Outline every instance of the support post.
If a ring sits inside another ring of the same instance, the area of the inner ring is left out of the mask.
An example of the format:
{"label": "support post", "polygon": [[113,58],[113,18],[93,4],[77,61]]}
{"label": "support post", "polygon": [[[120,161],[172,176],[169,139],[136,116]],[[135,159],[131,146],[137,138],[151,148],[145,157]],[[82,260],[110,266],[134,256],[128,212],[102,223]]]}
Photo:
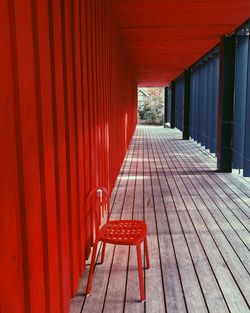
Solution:
{"label": "support post", "polygon": [[235,64],[235,51],[236,39],[234,34],[230,36],[223,36],[221,40],[220,51],[220,69],[219,84],[218,119],[217,154],[217,170],[221,172],[232,172],[232,140],[233,124],[232,126],[233,118],[234,90]]}
{"label": "support post", "polygon": [[175,81],[172,81],[171,84],[171,120],[170,124],[171,128],[175,128],[175,85],[176,85]]}
{"label": "support post", "polygon": [[183,140],[189,140],[190,134],[190,69],[184,71],[184,100],[183,119]]}
{"label": "support post", "polygon": [[244,156],[243,175],[245,177],[250,177],[250,69],[250,57],[249,59],[250,54],[250,50],[248,50],[248,62],[247,67],[248,65],[247,80],[247,84],[246,99],[246,103],[245,122],[245,133],[244,152]]}
{"label": "support post", "polygon": [[165,87],[164,98],[164,128],[166,128],[167,120],[167,114],[168,98],[168,87]]}

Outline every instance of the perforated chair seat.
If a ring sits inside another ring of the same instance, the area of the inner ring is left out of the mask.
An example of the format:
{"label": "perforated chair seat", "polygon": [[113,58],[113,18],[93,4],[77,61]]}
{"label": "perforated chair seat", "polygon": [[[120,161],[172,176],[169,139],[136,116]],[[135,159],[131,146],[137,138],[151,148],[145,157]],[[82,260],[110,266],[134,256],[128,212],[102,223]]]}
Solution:
{"label": "perforated chair seat", "polygon": [[116,244],[121,245],[136,245],[144,241],[147,234],[147,227],[144,221],[138,220],[109,220],[100,230],[98,238],[101,241],[108,243]]}
{"label": "perforated chair seat", "polygon": [[[146,268],[148,269],[150,265],[147,240],[147,226],[145,222],[141,220],[110,220],[110,208],[109,195],[108,190],[100,186],[94,188],[87,197],[86,206],[86,211],[92,211],[94,225],[95,225],[94,231],[95,239],[93,246],[89,275],[86,291],[86,295],[89,296],[90,294],[95,266],[95,258],[96,260],[98,242],[103,242],[102,249],[101,263],[103,263],[105,255],[106,244],[110,244],[135,246],[137,254],[138,271],[141,301],[145,301],[145,295],[143,277],[141,247],[142,243],[144,246],[146,261]],[[101,218],[105,218],[105,212],[107,217],[105,224],[101,227]]]}

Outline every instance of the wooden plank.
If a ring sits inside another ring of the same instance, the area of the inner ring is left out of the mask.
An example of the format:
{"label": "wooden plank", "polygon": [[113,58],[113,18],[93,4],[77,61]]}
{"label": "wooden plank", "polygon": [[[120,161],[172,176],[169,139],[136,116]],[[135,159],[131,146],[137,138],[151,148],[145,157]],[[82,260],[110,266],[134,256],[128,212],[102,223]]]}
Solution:
{"label": "wooden plank", "polygon": [[[111,282],[121,281],[121,283],[125,284],[125,279],[120,279],[114,275],[111,277],[112,273],[116,271],[115,267],[119,258],[123,259],[124,257],[119,250],[115,246],[111,245],[107,245],[106,253],[104,262],[105,263],[99,266],[96,266],[94,275],[93,284],[91,292],[91,296],[85,300],[82,312],[100,312],[103,310],[109,309],[114,303],[116,301],[116,297],[111,295],[111,291],[116,292],[117,288],[110,288]],[[116,197],[114,199],[111,218],[113,219],[117,218],[118,219],[122,217],[128,182],[129,182],[129,170],[131,166],[132,162],[132,158],[129,157],[134,153],[130,150],[127,155],[122,170],[119,183],[117,187],[120,190],[117,194],[115,189],[113,193],[116,193]],[[119,269],[121,274],[126,274],[126,264]],[[124,295],[123,293],[121,301],[118,301],[118,306],[123,307],[123,299]],[[87,277],[85,278],[84,291],[87,283]],[[120,262],[117,263],[120,265]]]}
{"label": "wooden plank", "polygon": [[[174,234],[173,238],[176,242],[176,251],[179,268],[182,279],[183,286],[184,292],[186,296],[187,306],[190,311],[208,312],[207,307],[206,300],[204,296],[199,277],[197,270],[194,265],[193,255],[192,257],[191,249],[194,244],[190,239],[191,236],[193,236],[193,240],[195,240],[192,230],[188,229],[187,232],[189,235],[189,237],[185,234],[182,222],[178,213],[179,208],[181,203],[180,195],[175,180],[174,182],[173,170],[170,170],[172,175],[164,177],[169,189],[165,192],[170,192],[174,204],[172,208],[171,213],[168,214],[170,222],[170,230]],[[167,162],[162,163],[162,160],[165,156],[160,152],[161,165],[163,169],[169,166]],[[155,145],[152,150],[157,152],[158,148],[157,145]],[[164,183],[162,182],[161,186],[164,186]],[[183,208],[179,209],[183,211]],[[181,247],[181,250],[177,249]],[[174,235],[177,233],[179,235]]]}
{"label": "wooden plank", "polygon": [[[206,225],[211,227],[210,229],[217,246],[221,250],[223,251],[223,257],[227,265],[228,262],[229,269],[232,275],[232,272],[236,273],[233,277],[237,285],[240,289],[241,295],[238,291],[238,303],[241,303],[241,307],[239,312],[247,310],[247,306],[242,297],[246,298],[243,294],[247,295],[249,292],[247,285],[249,285],[249,276],[244,268],[235,255],[234,251],[231,248],[227,241],[225,241],[223,236],[219,230],[221,228],[216,224],[216,220],[210,221],[210,214],[203,209],[202,214],[205,219]],[[203,193],[200,195],[200,199],[205,205],[206,201],[203,199],[208,200],[208,195],[207,198],[202,197]],[[199,179],[195,176],[189,175],[193,182]],[[213,205],[212,199],[209,197],[209,206]],[[237,310],[237,307],[233,308]],[[195,182],[195,187],[197,184]]]}
{"label": "wooden plank", "polygon": [[[207,259],[207,255],[201,240],[199,237],[200,244],[197,240],[197,236],[194,236],[194,229],[191,229],[194,227],[198,235],[199,233],[199,228],[197,232],[197,229],[201,224],[192,218],[191,219],[190,210],[192,214],[196,211],[192,200],[190,196],[184,196],[181,188],[179,196],[182,201],[177,200],[175,203],[178,203],[178,207],[179,215],[183,225],[184,233],[187,237],[187,241],[189,245],[193,260],[196,266],[196,270],[200,278],[200,281],[205,294],[207,303],[209,308],[211,312],[229,312],[226,306],[223,298],[217,284],[215,277],[213,277],[213,269],[210,267],[211,265]],[[200,234],[204,234],[205,230],[206,229],[202,229]],[[185,184],[181,184],[182,188],[186,188]],[[193,227],[190,223],[190,219],[192,221]],[[170,147],[167,147],[168,151],[170,150]]]}
{"label": "wooden plank", "polygon": [[155,206],[153,192],[152,187],[154,183],[152,180],[152,176],[150,161],[152,157],[151,152],[149,146],[148,130],[147,128],[144,135],[145,139],[144,168],[146,172],[150,172],[148,176],[144,176],[144,200],[145,220],[147,224],[148,228],[148,244],[150,252],[150,258],[151,266],[150,270],[146,271],[146,312],[163,312],[166,310],[164,294],[164,291],[162,287],[162,277],[160,259],[159,242],[158,238],[156,221],[155,216]]}
{"label": "wooden plank", "polygon": [[[108,313],[113,311],[118,313],[119,312],[123,312],[124,306],[124,300],[126,288],[127,278],[128,256],[129,250],[129,246],[121,246],[117,245],[115,248],[115,253],[111,272],[105,301],[105,305],[103,311]],[[125,176],[126,180],[126,189],[122,205],[122,213],[120,219],[132,219],[133,202],[134,188],[135,180],[134,175],[130,175],[131,171],[132,173],[136,167],[136,163],[134,158],[135,150],[137,147],[134,143],[132,140],[131,146],[130,153],[127,158],[129,161],[127,169]]]}
{"label": "wooden plank", "polygon": [[[226,175],[213,172],[215,161],[204,149],[192,141],[180,141],[181,132],[175,130],[141,126],[138,127],[117,183],[113,199],[113,217],[121,218],[145,219],[148,225],[151,268],[145,272],[146,304],[138,303],[139,293],[136,253],[133,248],[122,247],[108,248],[104,265],[96,267],[92,296],[85,301],[83,296],[79,301],[79,295],[73,300],[78,308],[70,313],[95,312],[168,312],[175,313],[179,312],[240,313],[249,312],[250,291],[249,264],[249,231],[245,213],[249,209],[246,182],[241,183],[239,178],[234,188],[234,179],[228,179]],[[80,292],[86,284],[87,275],[85,270]],[[244,201],[239,205],[239,198],[244,195]],[[217,175],[223,176],[224,183]],[[240,206],[245,206],[243,211]]]}
{"label": "wooden plank", "polygon": [[[228,201],[234,201],[236,205],[240,208],[238,214],[245,214],[245,218],[249,220],[250,216],[249,210],[250,198],[249,182],[245,181],[245,179],[239,175],[228,173],[216,173],[216,175],[208,175],[217,185],[216,189],[218,194],[222,194],[224,196],[228,196]],[[209,164],[215,167],[215,161],[208,153],[208,160],[210,160]],[[199,150],[197,155],[201,161],[204,156]],[[199,168],[203,166],[201,162],[199,164]]]}
{"label": "wooden plank", "polygon": [[[82,277],[75,297],[71,301],[70,309],[70,313],[74,313],[81,312],[84,305],[84,311],[87,312],[90,308],[93,309],[93,312],[98,312],[102,309],[105,293],[100,294],[97,292],[93,294],[95,280],[94,279],[91,295],[91,301],[87,300],[85,304],[86,297],[84,293],[87,285],[88,273],[89,267],[85,271]],[[110,269],[110,265],[112,261],[114,250],[114,246],[107,246],[104,266],[100,267],[98,266],[96,267],[94,275],[99,277],[99,278],[103,284],[101,290],[106,289],[108,282]],[[112,194],[110,203],[111,205],[111,210],[115,214],[118,206],[118,213],[119,211],[119,205],[123,198],[122,193],[125,189],[120,186],[125,183],[123,179],[122,181],[124,169],[127,163],[127,159],[125,159],[119,176],[117,180]],[[118,190],[121,197],[118,200]],[[90,264],[91,255],[88,261]],[[115,210],[114,208],[114,204],[116,204]]]}
{"label": "wooden plank", "polygon": [[[197,176],[195,171],[191,171],[199,180],[204,187],[203,180],[202,183],[200,177],[204,178],[209,184],[206,188],[207,195],[210,196],[213,194],[218,195],[224,203],[227,208],[223,211],[228,215],[231,211],[233,215],[231,218],[235,220],[233,216],[237,217],[241,225],[244,225],[247,231],[249,231],[249,220],[242,210],[243,206],[245,211],[245,212],[249,213],[249,206],[242,202],[241,198],[237,194],[232,193],[231,188],[232,184],[229,180],[225,185],[225,183],[221,184],[221,181],[215,178],[219,175],[229,177],[228,174],[218,174],[214,172],[204,172]],[[248,240],[249,236],[244,229],[240,225],[239,229],[244,232],[244,236],[240,236],[242,240]],[[186,155],[190,154],[190,150],[185,152],[185,156]],[[195,164],[192,162],[190,167],[192,168]],[[222,185],[228,186],[228,188],[222,188]],[[239,177],[237,177],[236,182],[238,181]],[[186,158],[184,163],[187,163]],[[207,187],[210,188],[209,192]],[[197,168],[197,174],[199,171]],[[212,186],[212,192],[210,191]],[[236,219],[236,223],[238,223],[237,221]]]}
{"label": "wooden plank", "polygon": [[[211,213],[214,217],[221,225],[228,222],[230,224],[222,230],[224,234],[227,232],[228,236],[225,235],[235,251],[243,257],[240,258],[249,273],[249,257],[248,257],[250,242],[249,243],[250,238],[247,226],[249,225],[248,221],[240,222],[242,221],[236,218],[237,215],[233,215],[230,209],[235,204],[230,202],[230,197],[229,200],[224,198],[226,197],[221,193],[222,192],[218,193],[216,189],[217,185],[212,183],[215,182],[209,178],[213,175],[209,175],[211,176],[205,178],[210,185],[214,190],[213,197],[211,197],[211,193],[206,189],[207,196],[216,206],[212,211],[211,209]],[[199,182],[201,186],[204,186],[203,182],[200,178],[196,176],[196,178]],[[234,229],[233,233],[230,229],[230,226]],[[245,225],[247,229],[245,229],[243,225]],[[217,194],[220,196],[219,198]],[[205,177],[204,175],[201,176]]]}
{"label": "wooden plank", "polygon": [[[161,185],[162,179],[164,179],[164,172],[162,167],[160,163],[161,155],[154,155],[154,163],[151,164],[156,172],[157,179],[154,179],[153,186],[154,197],[157,225],[159,237],[159,246],[161,254],[161,263],[163,279],[163,286],[165,295],[167,311],[174,312],[187,312],[186,302],[185,301],[182,283],[181,282],[180,274],[177,262],[175,248],[173,240],[173,236],[171,232],[168,217],[167,210],[174,210],[174,203],[172,197],[170,196],[167,201],[167,205],[166,206],[163,198],[164,196],[170,194],[169,191],[168,185],[166,184]],[[153,147],[152,146],[152,151],[155,151]],[[165,200],[168,198],[165,196]]]}
{"label": "wooden plank", "polygon": [[[128,259],[129,257],[128,264],[127,282],[126,291],[126,295],[124,306],[124,312],[135,313],[139,313],[144,312],[144,305],[138,301],[139,297],[139,284],[137,264],[137,258],[136,251],[135,247],[130,247],[129,252]],[[137,145],[136,155],[133,157],[136,158],[136,166],[133,170],[133,175],[135,175],[135,179],[134,192],[132,219],[138,219],[143,220],[143,143],[141,137],[140,139],[141,132],[137,132],[138,139],[133,143]]]}
{"label": "wooden plank", "polygon": [[[218,230],[214,229],[214,224],[209,227],[208,222],[201,214],[200,215],[203,221],[207,227],[211,235],[211,231],[213,234],[210,241],[201,234],[203,239],[204,237],[203,244],[207,246],[208,255],[210,256],[210,261],[213,267],[215,273],[217,277],[226,300],[229,307],[232,312],[248,312],[249,310],[246,304],[239,288],[232,274],[230,267],[227,267],[227,264],[223,254],[220,249],[218,244],[214,238],[215,235]],[[205,211],[205,207],[204,203],[201,199],[193,197],[193,199],[200,213],[204,211]],[[213,255],[217,255],[217,257],[213,257]]]}
{"label": "wooden plank", "polygon": [[[237,214],[233,214],[230,209],[237,206],[232,202],[230,202],[230,198],[225,200],[225,196],[215,190],[217,186],[212,179],[210,179],[211,175],[205,178],[210,185],[208,187],[213,188],[214,192],[209,192],[206,185],[205,189],[207,194],[206,197],[213,202],[216,206],[211,212],[217,221],[221,224],[228,222],[232,228],[233,228],[234,232],[232,232],[225,227],[225,232],[229,232],[229,235],[226,237],[232,242],[232,246],[237,250],[244,255],[242,259],[246,262],[246,266],[249,267],[249,261],[246,255],[250,251],[246,251],[250,244],[249,232],[247,230],[249,225],[248,221],[240,222],[242,221],[236,218]],[[200,186],[204,186],[203,182],[200,178],[200,176],[196,176],[196,178],[199,182]],[[245,229],[243,225],[245,225],[247,229]],[[237,211],[237,207],[236,209],[233,211]],[[219,198],[218,193],[220,196]],[[202,176],[205,177],[205,175]]]}

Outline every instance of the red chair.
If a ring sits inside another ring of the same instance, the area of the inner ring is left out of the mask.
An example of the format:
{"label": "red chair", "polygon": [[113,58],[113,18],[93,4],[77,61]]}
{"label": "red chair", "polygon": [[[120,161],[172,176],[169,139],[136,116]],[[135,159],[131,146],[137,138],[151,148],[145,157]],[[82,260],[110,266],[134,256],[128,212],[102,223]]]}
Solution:
{"label": "red chair", "polygon": [[[87,284],[86,295],[90,295],[94,270],[98,242],[102,242],[103,244],[101,260],[101,264],[104,261],[106,244],[111,244],[135,246],[137,251],[138,269],[140,289],[140,298],[143,303],[145,299],[143,276],[141,250],[141,243],[144,242],[144,246],[146,258],[146,268],[150,268],[147,240],[147,226],[145,222],[140,220],[109,220],[110,214],[110,206],[108,190],[102,187],[97,187],[92,190],[88,196],[86,206],[87,204],[87,209],[91,209],[94,225],[93,231],[95,236],[91,260],[90,270]],[[106,221],[101,227],[101,220],[105,214],[106,212]]]}

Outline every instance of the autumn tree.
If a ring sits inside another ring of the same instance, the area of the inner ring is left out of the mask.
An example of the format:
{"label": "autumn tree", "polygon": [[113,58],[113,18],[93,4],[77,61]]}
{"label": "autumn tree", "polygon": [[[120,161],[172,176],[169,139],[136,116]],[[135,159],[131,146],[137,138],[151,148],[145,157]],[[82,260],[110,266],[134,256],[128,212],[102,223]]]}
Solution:
{"label": "autumn tree", "polygon": [[164,99],[164,95],[163,88],[149,88],[148,87],[147,92],[149,94],[150,98],[147,99],[144,104],[144,107],[140,108],[139,114],[141,119],[145,121],[146,124],[153,124],[162,125],[163,123],[163,119]]}

